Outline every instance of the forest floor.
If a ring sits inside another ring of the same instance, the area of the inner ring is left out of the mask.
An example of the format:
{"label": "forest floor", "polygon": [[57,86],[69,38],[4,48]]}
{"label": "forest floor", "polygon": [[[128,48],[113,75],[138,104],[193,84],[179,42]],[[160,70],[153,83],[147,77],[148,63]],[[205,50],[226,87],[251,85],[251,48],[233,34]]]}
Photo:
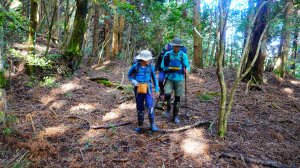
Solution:
{"label": "forest floor", "polygon": [[[213,122],[209,125],[193,128],[185,131],[170,133],[153,133],[146,131],[139,135],[132,130],[136,125],[136,113],[132,90],[128,87],[122,90],[112,87],[105,86],[89,79],[96,76],[102,77],[119,84],[130,85],[126,75],[129,66],[120,62],[112,61],[97,67],[92,67],[85,64],[74,76],[65,78],[57,76],[55,85],[51,87],[33,86],[29,83],[33,80],[22,71],[11,77],[11,87],[8,93],[9,113],[16,116],[18,120],[15,124],[16,133],[5,138],[0,137],[0,167],[10,167],[18,165],[24,166],[29,164],[33,167],[265,167],[260,164],[248,161],[252,159],[298,167],[300,163],[300,80],[289,78],[283,81],[269,73],[265,74],[266,82],[258,89],[246,91],[246,84],[241,83],[238,88],[232,112],[229,119],[227,136],[224,140],[217,137],[217,123],[219,103],[219,86],[214,69],[198,70],[188,75],[187,104],[183,96],[180,110],[181,124],[177,126],[168,119],[164,118],[161,110],[156,110],[156,122],[159,128],[168,129],[177,128],[192,124],[200,120]],[[89,129],[89,125],[109,125],[128,122],[128,125],[103,129]],[[227,71],[227,83],[233,83],[233,72]],[[225,157],[229,155],[242,156],[242,160]],[[145,114],[145,126],[148,127],[148,118]],[[187,109],[189,119],[184,116]]]}

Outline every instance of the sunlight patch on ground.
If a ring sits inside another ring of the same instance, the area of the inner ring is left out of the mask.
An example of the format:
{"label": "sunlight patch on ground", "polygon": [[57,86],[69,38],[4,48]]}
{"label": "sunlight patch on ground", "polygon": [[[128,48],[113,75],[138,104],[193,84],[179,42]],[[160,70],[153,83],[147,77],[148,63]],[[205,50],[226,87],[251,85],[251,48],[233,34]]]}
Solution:
{"label": "sunlight patch on ground", "polygon": [[59,109],[66,105],[67,105],[68,102],[65,100],[58,100],[54,102],[52,102],[54,103],[50,105],[50,108],[55,109],[53,110]]}
{"label": "sunlight patch on ground", "polygon": [[77,114],[82,115],[87,114],[94,110],[95,110],[95,106],[94,106],[90,104],[81,103],[76,106],[73,106],[70,110],[70,114]]}
{"label": "sunlight patch on ground", "polygon": [[91,68],[93,68],[98,71],[98,70],[102,70],[106,68],[108,64],[109,66],[110,62],[111,61],[106,61],[100,66],[96,65]]}
{"label": "sunlight patch on ground", "polygon": [[61,85],[60,88],[63,93],[64,93],[77,89],[81,89],[82,87],[82,86],[72,82],[71,80],[71,82],[64,84]]}
{"label": "sunlight patch on ground", "polygon": [[300,86],[300,81],[292,80],[290,82],[291,84]]}
{"label": "sunlight patch on ground", "polygon": [[104,130],[90,130],[86,132],[83,137],[79,139],[79,142],[84,143],[94,140],[99,136],[104,135],[102,134],[106,131]]}
{"label": "sunlight patch on ground", "polygon": [[193,129],[186,132],[186,137],[181,143],[181,148],[185,154],[187,156],[188,156],[192,157],[196,159],[200,158],[201,160],[210,161],[209,151],[209,147],[203,134],[203,130],[199,129]]}
{"label": "sunlight patch on ground", "polygon": [[112,111],[108,113],[105,114],[102,119],[104,121],[109,121],[117,118],[120,117],[120,112],[118,111],[114,111],[116,110]]}
{"label": "sunlight patch on ground", "polygon": [[294,90],[290,88],[284,88],[283,90],[285,93],[292,94],[294,93]]}
{"label": "sunlight patch on ground", "polygon": [[120,110],[135,110],[136,108],[136,104],[132,102],[128,103],[122,103],[119,107]]}
{"label": "sunlight patch on ground", "polygon": [[62,124],[63,125],[59,125],[59,126],[44,128],[46,129],[40,133],[39,136],[42,137],[57,137],[62,135],[68,130],[68,126],[67,128],[66,126]]}
{"label": "sunlight patch on ground", "polygon": [[200,78],[200,77],[192,75],[188,75],[188,79],[194,81],[198,83],[204,83],[205,81],[205,80]]}
{"label": "sunlight patch on ground", "polygon": [[45,105],[48,105],[50,102],[54,100],[54,97],[52,96],[44,96],[41,98],[41,102]]}

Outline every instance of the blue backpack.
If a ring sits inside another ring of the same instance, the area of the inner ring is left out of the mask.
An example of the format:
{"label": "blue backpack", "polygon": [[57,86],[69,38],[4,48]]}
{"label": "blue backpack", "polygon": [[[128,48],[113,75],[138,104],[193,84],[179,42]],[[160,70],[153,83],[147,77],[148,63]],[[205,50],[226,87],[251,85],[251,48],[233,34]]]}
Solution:
{"label": "blue backpack", "polygon": [[[172,50],[172,46],[170,44],[169,42],[167,45],[166,44],[159,56],[155,65],[155,70],[158,71],[162,71],[161,64],[163,58],[166,52],[167,52]],[[181,46],[180,49],[182,51],[185,53],[187,53],[187,48],[185,46]],[[165,61],[165,66],[166,64],[166,59]],[[167,62],[169,62],[168,60]]]}

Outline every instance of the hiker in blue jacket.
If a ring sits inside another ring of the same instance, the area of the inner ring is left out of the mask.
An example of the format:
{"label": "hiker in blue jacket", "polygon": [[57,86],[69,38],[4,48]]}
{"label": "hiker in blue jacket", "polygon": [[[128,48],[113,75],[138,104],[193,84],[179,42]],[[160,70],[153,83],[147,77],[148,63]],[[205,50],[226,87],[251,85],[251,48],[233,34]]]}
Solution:
{"label": "hiker in blue jacket", "polygon": [[150,62],[153,58],[151,52],[147,50],[144,50],[140,52],[140,54],[135,58],[139,61],[133,65],[132,66],[128,72],[128,78],[134,86],[135,87],[134,89],[136,98],[137,114],[138,123],[138,127],[134,129],[137,132],[141,132],[141,127],[143,126],[144,118],[144,114],[145,106],[147,107],[148,111],[149,118],[151,131],[155,132],[159,130],[157,126],[155,125],[155,121],[154,117],[155,117],[153,104],[152,89],[152,80],[155,88],[155,92],[159,92],[158,82],[156,77],[154,68],[151,64]]}
{"label": "hiker in blue jacket", "polygon": [[173,109],[173,122],[174,122],[179,125],[180,121],[178,116],[180,104],[180,97],[183,96],[183,88],[184,75],[186,75],[190,69],[189,63],[188,60],[188,56],[181,50],[180,49],[181,46],[182,48],[181,39],[177,38],[175,38],[171,44],[171,45],[173,49],[170,51],[166,52],[163,59],[162,58],[161,66],[162,70],[166,73],[165,81],[166,80],[164,88],[165,92],[165,98],[167,102],[167,109],[164,116],[168,117],[170,116],[171,104],[171,95],[174,89],[175,95],[175,97]]}
{"label": "hiker in blue jacket", "polygon": [[[162,101],[163,99],[162,103],[165,102],[165,94],[164,90],[165,78],[165,74],[166,74],[161,67],[161,63],[164,56],[166,52],[170,51],[174,48],[171,45],[174,41],[175,40],[179,39],[175,37],[171,43],[166,44],[158,57],[155,66],[155,70],[159,72],[158,75],[158,82],[160,90],[160,96],[164,97],[163,98]],[[185,53],[187,53],[187,48],[185,46],[181,46],[180,49],[182,51]],[[158,106],[158,108],[163,108],[160,106]]]}

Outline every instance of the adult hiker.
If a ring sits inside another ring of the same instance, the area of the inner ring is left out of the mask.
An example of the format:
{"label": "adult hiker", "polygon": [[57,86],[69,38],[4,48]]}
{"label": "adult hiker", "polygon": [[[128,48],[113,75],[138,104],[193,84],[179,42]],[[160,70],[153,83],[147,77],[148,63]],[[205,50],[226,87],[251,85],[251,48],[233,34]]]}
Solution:
{"label": "adult hiker", "polygon": [[[160,91],[160,96],[163,96],[162,101],[163,99],[163,103],[165,101],[164,96],[165,96],[164,87],[165,77],[165,73],[161,67],[161,63],[164,56],[166,52],[171,51],[173,49],[171,45],[171,43],[173,43],[175,39],[177,39],[176,37],[172,42],[165,45],[158,58],[155,65],[155,70],[159,72],[158,75],[158,80]],[[187,51],[186,47],[182,46],[180,46],[180,50],[184,52],[185,53],[187,53]],[[157,104],[158,102],[160,100],[157,100]]]}
{"label": "adult hiker", "polygon": [[139,126],[134,129],[136,132],[141,132],[141,128],[143,125],[144,119],[144,115],[145,105],[148,110],[148,114],[150,123],[150,127],[152,132],[158,131],[159,129],[155,124],[155,117],[153,104],[152,85],[151,78],[152,80],[155,88],[155,92],[159,92],[158,82],[155,73],[154,66],[151,65],[151,61],[153,58],[151,52],[147,50],[142,50],[136,58],[138,60],[137,63],[133,64],[129,71],[128,72],[128,77],[131,82],[135,87],[134,88],[136,99],[137,113],[138,125]]}
{"label": "adult hiker", "polygon": [[171,96],[173,89],[175,93],[175,97],[173,109],[173,122],[174,122],[179,125],[180,121],[178,116],[180,104],[180,97],[183,96],[183,87],[184,75],[186,75],[190,69],[189,64],[188,58],[187,54],[180,50],[180,47],[182,47],[181,40],[180,38],[175,38],[171,44],[171,45],[173,49],[170,51],[165,53],[164,57],[162,60],[161,66],[162,70],[166,73],[166,80],[164,88],[165,90],[165,98],[167,102],[167,108],[165,112],[165,116],[169,118],[170,114],[171,106]]}

